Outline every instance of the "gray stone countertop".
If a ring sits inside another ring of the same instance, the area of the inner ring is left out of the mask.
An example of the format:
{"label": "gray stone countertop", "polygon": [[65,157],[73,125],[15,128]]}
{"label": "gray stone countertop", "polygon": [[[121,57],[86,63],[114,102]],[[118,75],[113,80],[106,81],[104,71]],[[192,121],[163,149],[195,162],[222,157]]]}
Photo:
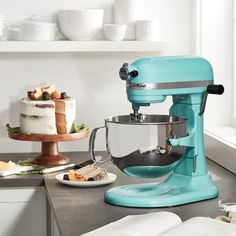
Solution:
{"label": "gray stone countertop", "polygon": [[[208,169],[211,174],[214,181],[220,192],[219,197],[214,199],[188,204],[180,206],[163,208],[134,208],[122,207],[106,204],[104,201],[104,195],[105,191],[115,186],[133,183],[137,183],[154,182],[153,178],[149,180],[145,179],[141,180],[131,178],[121,172],[111,162],[107,162],[104,166],[108,172],[115,173],[118,177],[116,181],[109,185],[91,188],[80,188],[72,187],[58,183],[55,179],[55,175],[61,172],[48,174],[43,176],[40,175],[18,176],[5,177],[0,179],[0,186],[21,186],[25,186],[25,183],[32,183],[32,185],[40,185],[45,184],[48,197],[49,203],[55,215],[56,220],[61,236],[73,236],[82,234],[117,220],[127,215],[138,214],[161,211],[170,211],[180,216],[182,221],[195,216],[204,216],[215,217],[221,214],[217,206],[217,203],[219,199],[236,196],[236,190],[235,186],[236,180],[236,176],[230,172],[213,162],[207,159],[208,165]],[[68,154],[72,163],[79,163],[89,158],[89,154],[86,152],[81,152],[77,153],[72,153]],[[8,154],[3,157],[13,160],[21,157],[15,154],[13,155]],[[159,181],[160,179],[155,180]]]}
{"label": "gray stone countertop", "polygon": [[[40,186],[44,186],[44,176],[42,175],[10,175],[12,176],[0,177],[0,187],[21,187]],[[9,160],[16,162],[20,160],[24,160],[36,156],[36,154],[22,153],[10,153],[2,154],[1,152],[0,156],[0,160],[10,161]]]}

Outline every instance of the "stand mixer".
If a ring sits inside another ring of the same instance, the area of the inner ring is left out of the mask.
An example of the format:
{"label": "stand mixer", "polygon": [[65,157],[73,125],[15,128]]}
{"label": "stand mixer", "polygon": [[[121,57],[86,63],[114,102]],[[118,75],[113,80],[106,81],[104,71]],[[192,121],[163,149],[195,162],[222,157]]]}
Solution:
{"label": "stand mixer", "polygon": [[[105,119],[106,137],[108,153],[114,163],[124,172],[130,176],[141,178],[154,178],[169,174],[163,182],[127,185],[111,188],[105,194],[105,201],[111,204],[132,207],[155,207],[174,206],[218,197],[218,191],[207,171],[206,160],[204,150],[203,121],[203,115],[208,94],[221,94],[225,91],[223,85],[213,85],[213,71],[209,62],[201,57],[185,56],[171,56],[167,57],[141,58],[129,65],[125,62],[120,70],[120,78],[126,82],[128,100],[132,103],[133,114],[125,116],[112,117]],[[169,115],[147,115],[139,113],[140,106],[149,106],[153,103],[164,102],[167,96],[172,96],[173,103],[169,110]],[[90,139],[90,148],[91,158],[95,160],[94,143],[97,131],[102,127],[93,130]],[[123,140],[126,135],[131,142],[126,145]],[[155,133],[154,138],[149,138],[151,133]],[[116,151],[118,145],[120,153]],[[126,151],[122,153],[123,146]],[[123,132],[124,136],[118,136]],[[140,147],[144,143],[146,144]]]}

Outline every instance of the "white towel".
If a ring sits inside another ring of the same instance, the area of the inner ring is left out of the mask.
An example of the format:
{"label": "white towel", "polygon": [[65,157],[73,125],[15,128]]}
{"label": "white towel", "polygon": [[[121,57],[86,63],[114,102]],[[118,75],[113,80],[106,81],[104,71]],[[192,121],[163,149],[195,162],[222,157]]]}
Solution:
{"label": "white towel", "polygon": [[95,230],[85,234],[80,236],[154,236],[159,234],[177,225],[181,224],[181,220],[175,213],[168,212],[162,211],[164,212],[158,212],[139,215],[130,215]]}

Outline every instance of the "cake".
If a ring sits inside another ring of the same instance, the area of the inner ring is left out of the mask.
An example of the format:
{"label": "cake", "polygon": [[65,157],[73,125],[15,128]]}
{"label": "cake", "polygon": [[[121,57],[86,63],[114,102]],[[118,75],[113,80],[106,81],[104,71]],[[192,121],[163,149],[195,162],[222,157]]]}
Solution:
{"label": "cake", "polygon": [[51,135],[56,134],[65,134],[70,133],[73,122],[75,121],[76,109],[75,99],[67,96],[65,92],[62,93],[56,90],[54,85],[42,88],[38,87],[33,91],[28,91],[28,97],[21,99],[20,104],[20,129],[22,133],[43,134],[47,134]]}
{"label": "cake", "polygon": [[86,166],[81,168],[77,170],[72,170],[67,174],[65,174],[63,178],[64,180],[77,181],[98,181],[103,180],[107,178],[107,174],[106,170],[94,165],[88,165]]}

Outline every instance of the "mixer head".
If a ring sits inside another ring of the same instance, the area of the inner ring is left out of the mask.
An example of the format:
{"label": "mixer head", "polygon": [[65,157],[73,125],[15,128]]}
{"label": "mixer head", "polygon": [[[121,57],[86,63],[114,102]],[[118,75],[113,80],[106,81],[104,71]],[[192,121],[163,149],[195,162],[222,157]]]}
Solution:
{"label": "mixer head", "polygon": [[120,76],[122,80],[126,80],[127,84],[127,92],[128,100],[132,103],[132,107],[134,111],[132,115],[134,119],[139,119],[139,115],[138,111],[140,106],[148,106],[152,103],[158,103],[163,102],[166,98],[166,96],[173,96],[193,94],[203,94],[209,93],[222,94],[224,90],[223,85],[213,85],[213,69],[209,62],[205,58],[190,56],[170,56],[168,57],[142,58],[135,61],[130,65],[124,63],[120,70]]}

